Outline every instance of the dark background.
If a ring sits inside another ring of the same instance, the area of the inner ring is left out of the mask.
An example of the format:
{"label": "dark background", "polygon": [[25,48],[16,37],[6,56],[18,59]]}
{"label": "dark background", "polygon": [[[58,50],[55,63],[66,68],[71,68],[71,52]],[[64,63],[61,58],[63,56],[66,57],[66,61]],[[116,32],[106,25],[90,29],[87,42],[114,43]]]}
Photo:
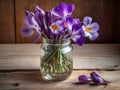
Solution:
{"label": "dark background", "polygon": [[[83,17],[87,15],[87,16],[91,16],[95,22],[98,22],[100,26],[99,37],[94,41],[90,42],[87,38],[86,42],[89,43],[120,43],[120,5],[119,0],[0,0],[0,43],[31,43],[35,35],[34,35],[31,37],[25,38],[21,36],[20,31],[21,28],[23,24],[23,19],[25,15],[25,10],[27,9],[33,11],[34,7],[37,5],[41,8],[45,10],[49,10],[53,8],[54,6],[59,4],[61,2],[70,3],[75,5],[75,9],[73,15],[73,17],[76,17],[81,19],[81,21]],[[42,42],[41,41],[40,39],[38,43]]]}

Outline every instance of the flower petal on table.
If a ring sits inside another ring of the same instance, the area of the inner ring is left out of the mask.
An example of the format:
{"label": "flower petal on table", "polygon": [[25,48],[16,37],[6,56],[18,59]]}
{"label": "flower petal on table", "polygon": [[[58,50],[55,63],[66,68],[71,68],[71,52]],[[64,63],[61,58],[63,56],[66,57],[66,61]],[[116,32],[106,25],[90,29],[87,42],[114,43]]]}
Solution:
{"label": "flower petal on table", "polygon": [[107,85],[108,82],[103,79],[97,72],[93,72],[91,73],[90,74],[91,78],[94,84],[99,85]]}
{"label": "flower petal on table", "polygon": [[84,75],[81,75],[78,77],[79,83],[84,84],[86,84],[90,82],[91,80],[88,76]]}
{"label": "flower petal on table", "polygon": [[96,72],[94,71],[89,74],[93,77],[100,77],[100,75]]}

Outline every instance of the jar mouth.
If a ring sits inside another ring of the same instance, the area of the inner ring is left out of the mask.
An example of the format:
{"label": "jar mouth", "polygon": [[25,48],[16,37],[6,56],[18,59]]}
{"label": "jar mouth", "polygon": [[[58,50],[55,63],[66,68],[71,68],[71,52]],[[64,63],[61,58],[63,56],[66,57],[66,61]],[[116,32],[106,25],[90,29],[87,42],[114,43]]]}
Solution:
{"label": "jar mouth", "polygon": [[45,38],[43,38],[43,43],[46,43],[52,45],[52,44],[55,45],[61,45],[62,44],[67,45],[71,43],[71,42],[70,38],[59,40],[57,38],[57,40]]}

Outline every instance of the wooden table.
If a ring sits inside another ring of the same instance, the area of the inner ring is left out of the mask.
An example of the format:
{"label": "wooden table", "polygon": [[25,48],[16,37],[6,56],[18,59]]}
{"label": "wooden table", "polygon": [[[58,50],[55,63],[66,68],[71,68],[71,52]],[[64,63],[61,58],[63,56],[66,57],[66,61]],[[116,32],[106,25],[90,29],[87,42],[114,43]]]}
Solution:
{"label": "wooden table", "polygon": [[[57,90],[103,90],[120,90],[120,44],[85,44],[84,46],[80,47],[73,45],[74,48],[73,53],[74,60],[73,61],[74,65],[73,68],[73,72],[69,79],[65,80],[66,81],[54,82],[46,82],[42,81],[41,76],[39,70],[40,50],[40,45],[38,44],[0,44],[0,90]],[[77,85],[74,83],[78,82],[78,79],[77,79],[79,75],[83,74],[90,75],[88,74],[93,71],[95,70],[105,79],[111,82],[110,83],[107,87],[101,86],[103,85],[98,86],[82,85]]]}

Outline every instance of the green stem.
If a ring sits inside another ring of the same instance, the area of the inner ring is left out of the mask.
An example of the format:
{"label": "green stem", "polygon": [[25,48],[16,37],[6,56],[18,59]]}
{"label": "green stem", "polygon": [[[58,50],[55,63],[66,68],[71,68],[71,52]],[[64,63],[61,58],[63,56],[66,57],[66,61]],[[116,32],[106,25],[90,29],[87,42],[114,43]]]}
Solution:
{"label": "green stem", "polygon": [[70,65],[66,65],[66,61],[67,63],[68,59],[71,59],[69,58],[61,51],[60,47],[56,46],[50,54],[44,58],[44,62],[41,66],[42,69],[46,71],[46,73],[50,73],[48,74],[53,73],[57,75],[57,73],[69,72],[71,70],[72,62],[70,62],[71,64]]}

